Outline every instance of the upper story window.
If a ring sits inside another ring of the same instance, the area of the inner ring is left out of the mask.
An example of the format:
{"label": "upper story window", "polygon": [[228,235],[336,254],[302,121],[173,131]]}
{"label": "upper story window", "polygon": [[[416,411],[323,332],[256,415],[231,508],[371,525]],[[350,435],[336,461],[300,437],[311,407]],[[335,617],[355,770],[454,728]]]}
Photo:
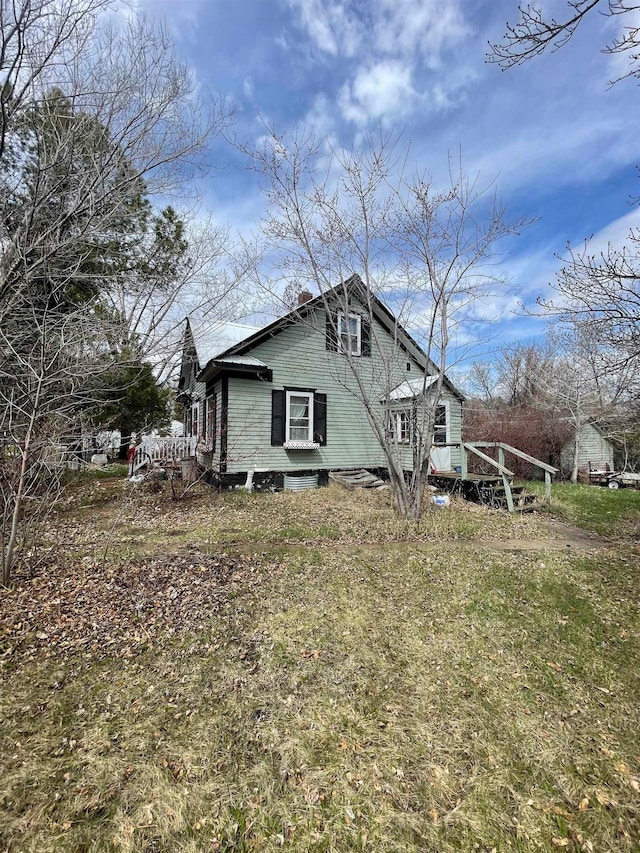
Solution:
{"label": "upper story window", "polygon": [[313,393],[293,391],[287,391],[286,396],[285,442],[292,442],[299,441],[313,442]]}
{"label": "upper story window", "polygon": [[362,344],[362,325],[360,315],[339,312],[337,319],[337,326],[339,346],[340,351],[354,355],[361,356]]}

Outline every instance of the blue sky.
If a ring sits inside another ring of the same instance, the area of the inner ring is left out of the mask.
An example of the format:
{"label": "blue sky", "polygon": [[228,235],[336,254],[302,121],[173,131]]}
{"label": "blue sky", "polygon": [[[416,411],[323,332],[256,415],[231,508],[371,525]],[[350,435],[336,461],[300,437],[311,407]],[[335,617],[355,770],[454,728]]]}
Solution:
{"label": "blue sky", "polygon": [[[638,87],[631,79],[610,87],[609,81],[621,72],[616,60],[600,51],[620,26],[632,23],[625,15],[612,18],[592,13],[565,48],[505,73],[484,61],[488,40],[500,41],[507,22],[516,18],[516,0],[138,0],[136,6],[165,21],[200,90],[227,98],[235,106],[235,134],[247,143],[264,132],[264,120],[283,134],[304,126],[346,148],[356,145],[366,131],[380,127],[401,134],[417,166],[444,183],[448,153],[461,149],[466,170],[487,182],[496,178],[499,192],[510,213],[537,218],[518,240],[511,242],[501,262],[511,278],[512,290],[494,305],[501,317],[500,332],[503,341],[532,337],[540,325],[516,311],[519,298],[531,304],[559,267],[554,254],[595,234],[594,246],[623,241],[630,224],[640,224],[639,208],[628,205],[631,197],[640,195],[637,165],[640,160],[640,99]],[[246,234],[256,225],[265,207],[256,176],[223,140],[217,140],[209,152],[211,171],[201,186],[204,206],[214,212],[216,220]],[[545,0],[544,8],[561,13],[565,0]]]}

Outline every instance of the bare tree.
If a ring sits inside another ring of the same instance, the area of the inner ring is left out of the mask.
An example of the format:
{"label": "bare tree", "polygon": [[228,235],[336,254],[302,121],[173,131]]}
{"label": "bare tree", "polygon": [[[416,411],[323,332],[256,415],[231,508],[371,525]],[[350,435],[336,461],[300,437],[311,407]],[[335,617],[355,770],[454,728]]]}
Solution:
{"label": "bare tree", "polygon": [[[640,356],[640,233],[632,227],[624,247],[609,245],[605,251],[594,254],[587,239],[581,249],[574,249],[569,245],[554,287],[558,295],[557,299],[541,299],[537,303],[551,315],[590,326],[592,335],[601,343],[603,354],[607,355],[609,372],[618,373],[627,368],[637,373]],[[638,24],[640,5],[636,0],[570,0],[566,4],[566,15],[558,21],[533,5],[519,6],[520,19],[516,25],[508,25],[503,44],[493,44],[487,61],[497,63],[504,70],[523,63],[547,50],[558,50],[569,41],[586,16],[595,13],[618,19],[622,24],[620,34],[604,48],[604,53],[626,55],[629,62],[629,70],[612,82],[631,77],[640,78],[640,28]]]}
{"label": "bare tree", "polygon": [[[267,180],[268,215],[264,225],[268,260],[280,269],[286,282],[293,279],[323,296],[323,305],[335,345],[344,356],[333,378],[357,398],[384,453],[398,511],[403,517],[419,518],[430,465],[436,411],[445,385],[445,370],[453,329],[477,299],[487,295],[497,282],[490,269],[492,249],[497,241],[518,231],[525,221],[507,222],[502,208],[488,189],[469,179],[458,166],[452,165],[449,184],[443,191],[421,174],[412,179],[394,178],[394,147],[389,140],[371,141],[357,153],[318,146],[310,135],[288,141],[271,133],[260,150],[251,152],[255,167]],[[389,424],[395,412],[393,392],[406,377],[402,337],[398,325],[380,335],[373,320],[379,297],[387,300],[404,327],[414,327],[427,357],[426,370],[412,387],[411,438],[409,450]],[[350,329],[344,325],[355,302],[368,318],[372,366],[364,370],[359,349],[349,344]]]}
{"label": "bare tree", "polygon": [[[1,515],[0,540],[2,547],[2,583],[8,585],[16,557],[28,534],[34,534],[37,522],[45,519],[60,491],[61,475],[65,461],[63,444],[76,429],[84,407],[90,403],[89,381],[105,368],[102,339],[85,308],[64,312],[43,308],[37,297],[29,304],[23,299],[20,313],[12,315],[11,322],[0,325],[0,474]],[[30,328],[28,339],[22,330],[23,324]]]}
{"label": "bare tree", "polygon": [[29,492],[34,475],[43,469],[37,461],[60,432],[76,429],[84,406],[94,402],[96,380],[120,355],[113,341],[136,340],[136,358],[161,350],[171,334],[171,313],[184,293],[209,275],[223,248],[216,238],[213,252],[176,252],[176,266],[158,263],[158,233],[149,237],[150,221],[162,224],[162,217],[151,219],[149,196],[182,192],[197,169],[207,141],[227,120],[218,103],[199,100],[187,69],[176,57],[166,31],[135,14],[126,20],[105,13],[109,3],[93,0],[0,0],[0,99],[2,123],[0,134],[0,389],[3,404],[3,459],[20,461],[4,468],[5,519],[11,519],[3,550],[3,580],[7,583],[18,553],[27,503],[35,506],[42,480]]}
{"label": "bare tree", "polygon": [[595,11],[610,17],[627,16],[628,25],[602,51],[608,54],[625,54],[628,58],[630,69],[613,82],[630,77],[640,77],[640,29],[637,24],[637,14],[640,10],[640,4],[634,0],[567,0],[565,7],[565,14],[558,20],[538,7],[527,4],[518,6],[519,18],[517,24],[508,24],[503,43],[490,44],[491,51],[487,56],[487,61],[498,64],[503,70],[522,64],[548,50],[555,51],[561,48],[570,40],[587,15]]}
{"label": "bare tree", "polygon": [[640,367],[640,231],[631,229],[628,244],[620,249],[610,245],[598,255],[590,253],[588,240],[580,250],[569,249],[565,264],[558,274],[554,288],[558,294],[558,299],[539,299],[537,303],[551,315],[571,318],[589,328],[592,338],[600,343],[603,358],[609,373],[626,373],[630,380]]}
{"label": "bare tree", "polygon": [[496,388],[504,401],[508,406],[525,405],[539,405],[543,403],[548,374],[553,371],[555,356],[554,348],[549,341],[538,343],[517,343],[511,346],[501,348],[496,365]]}
{"label": "bare tree", "polygon": [[543,387],[545,408],[570,426],[573,440],[573,449],[570,479],[574,484],[578,478],[581,435],[583,427],[592,419],[601,419],[611,411],[616,394],[610,383],[603,380],[601,351],[586,325],[569,321],[550,335],[556,353],[552,369],[546,375],[546,380]]}

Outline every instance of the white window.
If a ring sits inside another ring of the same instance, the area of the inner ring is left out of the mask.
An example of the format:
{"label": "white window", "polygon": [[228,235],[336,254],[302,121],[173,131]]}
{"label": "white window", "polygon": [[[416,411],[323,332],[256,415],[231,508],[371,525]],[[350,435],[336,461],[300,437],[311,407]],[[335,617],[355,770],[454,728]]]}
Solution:
{"label": "white window", "polygon": [[191,435],[198,436],[199,432],[199,411],[200,413],[199,403],[194,403],[192,406],[191,429]]}
{"label": "white window", "polygon": [[389,425],[389,437],[394,441],[398,443],[409,443],[411,439],[411,413],[407,410],[402,410],[392,413]]}
{"label": "white window", "polygon": [[297,442],[313,442],[313,393],[293,391],[286,391],[286,422],[285,439],[286,443]]}
{"label": "white window", "polygon": [[207,444],[210,450],[215,451],[216,435],[216,396],[215,394],[207,398],[206,403],[206,411],[205,424]]}
{"label": "white window", "polygon": [[361,355],[361,316],[353,314],[345,314],[339,311],[337,327],[338,334],[339,350],[357,356]]}
{"label": "white window", "polygon": [[435,414],[433,443],[437,445],[447,444],[447,407],[444,405],[439,405],[436,409]]}

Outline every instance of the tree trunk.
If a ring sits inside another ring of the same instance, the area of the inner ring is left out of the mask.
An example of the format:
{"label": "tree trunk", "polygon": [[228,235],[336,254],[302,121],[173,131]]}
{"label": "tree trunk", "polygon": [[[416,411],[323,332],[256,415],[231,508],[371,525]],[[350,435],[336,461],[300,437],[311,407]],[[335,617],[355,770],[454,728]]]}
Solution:
{"label": "tree trunk", "polygon": [[131,434],[125,434],[121,432],[120,447],[119,445],[118,459],[126,461],[128,452],[131,442],[132,437]]}
{"label": "tree trunk", "polygon": [[21,460],[19,480],[14,502],[11,527],[7,543],[2,556],[2,586],[9,586],[13,566],[15,547],[17,542],[20,516],[26,485],[26,478],[36,416],[40,402],[40,396],[42,385],[42,376],[38,381],[33,407],[25,437]]}
{"label": "tree trunk", "polygon": [[573,460],[571,477],[570,479],[571,483],[577,483],[578,478],[579,460],[580,449],[579,434],[579,429],[580,428],[576,429],[576,433],[573,452]]}

